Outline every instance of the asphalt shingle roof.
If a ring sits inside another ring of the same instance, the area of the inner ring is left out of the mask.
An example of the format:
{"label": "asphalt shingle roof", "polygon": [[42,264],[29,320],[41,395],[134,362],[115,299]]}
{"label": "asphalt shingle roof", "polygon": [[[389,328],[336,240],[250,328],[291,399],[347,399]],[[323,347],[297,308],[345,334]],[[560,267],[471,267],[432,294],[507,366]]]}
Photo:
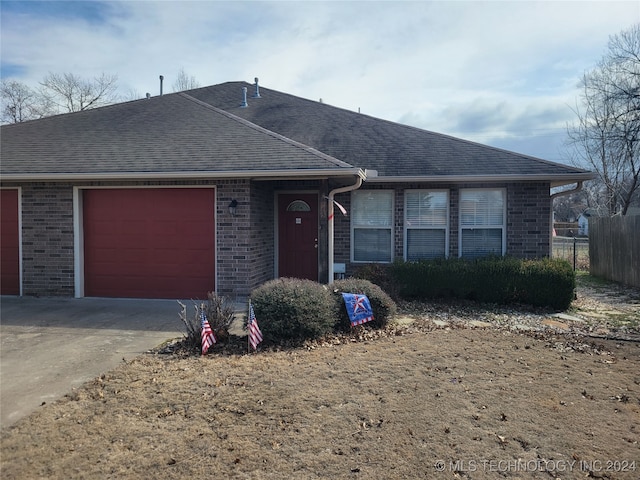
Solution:
{"label": "asphalt shingle roof", "polygon": [[[586,171],[568,166],[396,123],[269,89],[260,86],[260,98],[251,98],[255,91],[255,85],[243,82],[230,82],[192,90],[188,94],[278,133],[301,142],[358,167],[377,170],[381,177],[416,177],[484,175],[584,175]],[[242,87],[247,87],[248,108],[241,108]]]}
{"label": "asphalt shingle roof", "polygon": [[[103,176],[111,174],[122,177],[149,174],[223,174],[251,177],[256,172],[284,172],[291,175],[303,174],[308,171],[329,171],[331,175],[354,174],[360,169],[378,170],[379,181],[408,178],[451,181],[456,179],[467,180],[477,177],[532,179],[561,179],[558,184],[591,178],[591,174],[584,170],[392,122],[269,89],[260,86],[260,98],[253,98],[255,86],[245,82],[229,82],[217,85],[28,122],[2,126],[0,173],[4,176],[88,175]],[[247,88],[248,108],[241,107],[243,86]]]}
{"label": "asphalt shingle roof", "polygon": [[41,120],[2,126],[0,171],[2,175],[29,174],[130,174],[157,173],[270,171],[292,171],[325,170],[340,172],[355,169],[348,164],[243,120],[183,94],[173,94],[159,97],[117,104],[97,109],[45,118]]}

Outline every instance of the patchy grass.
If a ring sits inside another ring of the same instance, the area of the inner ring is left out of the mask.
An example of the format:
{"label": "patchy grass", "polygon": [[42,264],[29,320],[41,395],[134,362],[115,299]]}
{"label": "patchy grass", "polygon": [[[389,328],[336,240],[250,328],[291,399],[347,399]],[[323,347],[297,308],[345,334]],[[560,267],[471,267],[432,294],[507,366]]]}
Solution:
{"label": "patchy grass", "polygon": [[[242,354],[243,347],[216,345],[211,356],[143,355],[99,377],[0,432],[2,478],[72,479],[77,478],[135,479],[139,478],[348,479],[464,478],[478,480],[505,478],[522,480],[604,478],[612,480],[632,480],[640,477],[640,342],[588,338],[572,333],[559,334],[549,330],[523,332],[507,328],[509,311],[468,307],[461,313],[452,305],[436,304],[400,313],[411,316],[403,327],[382,332],[360,329],[358,334],[332,337],[300,348],[274,348],[251,355]],[[638,313],[637,290],[594,290],[589,298],[589,279],[580,278],[575,312],[595,312],[594,324],[607,328],[620,319],[612,310]],[[482,326],[470,328],[475,319],[487,320],[501,328]],[[523,322],[523,312],[513,312]],[[468,322],[452,321],[463,316]]]}
{"label": "patchy grass", "polygon": [[549,335],[535,337],[493,329],[445,328],[361,342],[357,341],[302,350],[275,351],[257,354],[178,358],[164,355],[145,355],[98,378],[1,433],[3,478],[244,478],[367,479],[448,478],[581,479],[609,467],[619,469],[601,478],[636,479],[640,468],[640,347],[637,343],[586,342]]}
{"label": "patchy grass", "polygon": [[640,289],[629,287],[597,277],[593,276],[586,272],[576,272],[576,279],[578,294],[571,307],[571,313],[585,318],[591,323],[601,328],[628,329],[636,331],[640,330]]}

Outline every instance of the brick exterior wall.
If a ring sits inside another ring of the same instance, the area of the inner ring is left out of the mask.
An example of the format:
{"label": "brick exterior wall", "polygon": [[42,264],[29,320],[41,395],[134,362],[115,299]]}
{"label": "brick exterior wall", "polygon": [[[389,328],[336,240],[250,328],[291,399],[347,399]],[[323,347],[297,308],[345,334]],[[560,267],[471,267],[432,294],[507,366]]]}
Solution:
{"label": "brick exterior wall", "polygon": [[[154,186],[160,187],[209,185],[216,188],[216,238],[218,249],[216,256],[217,281],[216,290],[219,294],[235,298],[246,296],[254,288],[274,276],[273,190],[268,182],[253,185],[247,180],[233,180],[185,182],[120,182],[42,183],[22,184],[22,252],[23,294],[41,296],[75,296],[73,201],[73,186],[88,187],[115,186],[119,187]],[[227,207],[233,198],[238,201],[237,217],[231,217]]]}
{"label": "brick exterior wall", "polygon": [[[275,251],[275,195],[276,191],[309,190],[318,191],[321,196],[327,193],[327,182],[252,182],[248,180],[148,182],[107,182],[77,183],[81,187],[102,186],[134,187],[139,186],[210,185],[216,188],[216,233],[217,251],[216,258],[216,292],[235,299],[245,297],[256,287],[274,277],[276,256]],[[23,295],[73,296],[75,292],[74,261],[73,183],[32,183],[22,185],[22,247]],[[424,185],[416,184],[367,185],[363,188],[394,190],[394,206],[393,251],[396,259],[403,259],[404,237],[404,189],[448,189],[450,205],[449,255],[456,258],[458,254],[458,217],[459,191],[463,188],[507,188],[507,231],[506,240],[507,254],[519,257],[534,258],[550,256],[550,208],[549,184],[544,181],[515,184]],[[347,264],[347,274],[352,273],[357,266],[350,263],[350,215],[344,216],[336,210],[334,219],[335,225],[334,262]],[[336,200],[351,212],[351,194],[336,195]],[[237,215],[232,218],[227,207],[233,198],[238,202]],[[327,220],[320,214],[319,223],[321,237],[326,230]],[[325,259],[320,261],[320,271],[327,266]]]}
{"label": "brick exterior wall", "polygon": [[[216,241],[217,245],[216,266],[216,289],[219,294],[226,296],[233,297],[244,294],[246,281],[249,274],[248,264],[250,255],[250,240],[249,236],[251,221],[249,206],[250,202],[250,185],[248,180],[218,182],[216,196]],[[235,199],[238,203],[236,216],[232,217],[228,209],[230,202]]]}
{"label": "brick exterior wall", "polygon": [[68,184],[51,184],[46,183],[22,185],[22,248],[23,294],[42,296],[74,296],[74,240],[73,217],[73,187]]}
{"label": "brick exterior wall", "polygon": [[550,185],[546,183],[509,184],[507,191],[507,252],[511,255],[526,258],[534,258],[547,257],[551,255],[551,239],[550,235],[551,223],[551,210],[552,206],[549,191]]}
{"label": "brick exterior wall", "polygon": [[[362,187],[365,189],[394,191],[394,205],[393,250],[395,259],[404,259],[404,190],[409,189],[420,189],[449,190],[449,256],[456,258],[459,253],[459,206],[460,190],[467,188],[506,188],[507,219],[506,246],[507,255],[525,258],[538,258],[547,257],[551,254],[550,237],[550,219],[551,211],[550,184],[546,182],[533,182],[529,183],[505,184],[433,184],[429,185],[412,183],[368,186]],[[352,274],[362,263],[352,264],[350,260],[350,217],[335,216],[335,262],[347,264],[347,275]],[[351,195],[347,193],[335,197],[349,212]]]}
{"label": "brick exterior wall", "polygon": [[[274,273],[274,208],[273,189],[268,182],[251,183],[247,180],[218,182],[217,195],[217,271],[218,293],[233,298],[240,298],[248,296],[252,289],[272,278]],[[237,213],[234,218],[229,214],[228,205],[234,199],[238,201]]]}

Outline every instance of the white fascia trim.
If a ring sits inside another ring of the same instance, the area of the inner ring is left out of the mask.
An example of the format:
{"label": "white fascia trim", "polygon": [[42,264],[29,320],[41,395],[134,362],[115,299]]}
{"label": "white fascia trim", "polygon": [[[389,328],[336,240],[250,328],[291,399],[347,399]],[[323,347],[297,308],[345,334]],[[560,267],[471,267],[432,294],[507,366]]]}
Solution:
{"label": "white fascia trim", "polygon": [[367,179],[367,183],[403,183],[418,182],[441,183],[478,183],[501,182],[548,181],[555,187],[592,179],[597,176],[593,173],[589,172],[581,173],[561,175],[523,175],[519,174],[511,175],[454,175],[432,176],[378,176]]}
{"label": "white fascia trim", "polygon": [[112,173],[63,173],[57,174],[51,173],[37,174],[8,174],[2,175],[2,180],[6,182],[13,181],[80,181],[113,180],[123,181],[128,180],[169,180],[192,179],[223,179],[238,178],[261,179],[294,178],[298,179],[305,178],[324,178],[350,176],[357,176],[365,180],[366,176],[365,171],[356,167],[342,170],[330,169],[271,170],[239,171],[230,171],[218,172],[214,171],[200,172],[134,172]]}

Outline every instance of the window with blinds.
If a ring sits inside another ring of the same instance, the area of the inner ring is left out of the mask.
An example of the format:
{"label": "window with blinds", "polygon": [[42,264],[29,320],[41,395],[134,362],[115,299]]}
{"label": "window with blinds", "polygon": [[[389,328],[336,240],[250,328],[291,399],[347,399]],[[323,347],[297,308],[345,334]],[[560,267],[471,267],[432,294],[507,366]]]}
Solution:
{"label": "window with blinds", "polygon": [[360,190],[352,192],[351,205],[351,228],[352,262],[391,262],[392,258],[393,197],[393,191],[375,191]]}
{"label": "window with blinds", "polygon": [[449,202],[449,196],[448,191],[440,190],[435,191],[421,190],[406,190],[405,195],[405,250],[405,260],[410,261],[425,259],[442,258],[448,256]]}
{"label": "window with blinds", "polygon": [[506,194],[504,189],[461,189],[460,194],[460,204],[459,208],[460,218],[460,238],[459,255],[464,258],[476,258],[491,255],[497,255],[501,256],[505,254],[506,218]]}

